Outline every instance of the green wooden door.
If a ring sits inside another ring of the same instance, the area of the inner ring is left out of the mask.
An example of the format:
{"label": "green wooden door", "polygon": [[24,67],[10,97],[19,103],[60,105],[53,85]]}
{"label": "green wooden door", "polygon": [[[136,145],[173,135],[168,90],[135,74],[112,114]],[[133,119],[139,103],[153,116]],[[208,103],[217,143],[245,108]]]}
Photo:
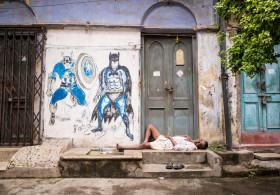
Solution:
{"label": "green wooden door", "polygon": [[[246,76],[242,72],[242,93],[243,91],[242,100],[242,130],[245,132],[280,132],[280,57],[278,63],[272,64],[268,64],[264,66],[263,70],[252,79]],[[280,45],[275,47],[275,51],[280,54]]]}
{"label": "green wooden door", "polygon": [[142,76],[143,76],[143,90],[142,90],[144,97],[142,98],[143,106],[143,135],[147,124],[153,124],[156,128],[160,130],[160,133],[165,135],[169,134],[172,135],[187,134],[193,137],[194,135],[194,125],[193,80],[193,63],[192,42],[192,38],[184,37],[180,37],[178,42],[176,42],[176,37],[151,37],[153,36],[144,38],[144,68]]}

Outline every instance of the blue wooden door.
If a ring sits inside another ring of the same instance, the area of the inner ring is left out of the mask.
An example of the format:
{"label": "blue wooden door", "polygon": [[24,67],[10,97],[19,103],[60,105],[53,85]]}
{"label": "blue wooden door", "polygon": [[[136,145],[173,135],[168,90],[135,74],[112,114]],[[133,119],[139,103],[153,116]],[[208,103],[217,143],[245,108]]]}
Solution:
{"label": "blue wooden door", "polygon": [[[280,69],[280,57],[278,63],[272,64],[266,64],[263,68],[263,70],[253,78],[246,77],[244,73],[242,73],[242,131],[247,132],[280,132]],[[275,46],[275,51],[280,54],[280,45]]]}

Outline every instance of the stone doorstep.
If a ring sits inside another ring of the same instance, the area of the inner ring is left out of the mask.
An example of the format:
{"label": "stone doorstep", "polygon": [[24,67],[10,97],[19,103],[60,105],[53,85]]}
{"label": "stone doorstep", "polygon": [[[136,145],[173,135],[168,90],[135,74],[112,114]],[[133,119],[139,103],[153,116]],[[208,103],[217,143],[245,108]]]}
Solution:
{"label": "stone doorstep", "polygon": [[121,159],[119,160],[136,159],[141,160],[142,158],[142,151],[140,150],[125,150],[122,155],[106,154],[98,154],[98,151],[96,155],[90,155],[90,154],[93,149],[94,148],[71,148],[71,149],[61,155],[60,158],[62,160],[114,160]]}
{"label": "stone doorstep", "polygon": [[164,164],[171,161],[171,162],[175,162],[180,161],[181,163],[192,164],[201,163],[205,163],[207,159],[206,157],[207,153],[207,151],[206,150],[186,151],[174,151],[154,150],[144,150],[142,151],[143,159],[143,163],[146,164]]}
{"label": "stone doorstep", "polygon": [[9,163],[10,162],[0,162],[0,171],[6,171],[8,167]]}
{"label": "stone doorstep", "polygon": [[48,167],[50,168],[44,167],[45,168],[39,167],[14,167],[16,168],[9,169],[5,171],[0,171],[0,178],[57,178],[61,177],[61,175],[58,167]]}
{"label": "stone doorstep", "polygon": [[254,153],[254,157],[257,159],[264,161],[276,160],[280,160],[280,154],[274,153]]}
{"label": "stone doorstep", "polygon": [[253,160],[254,158],[254,153],[252,151],[246,150],[233,150],[231,151],[215,151],[220,157],[221,155],[222,160],[222,164],[225,165],[237,165],[244,162],[249,162]]}
{"label": "stone doorstep", "polygon": [[2,162],[9,161],[12,157],[21,147],[10,147],[12,148],[4,147],[0,147],[0,162]]}
{"label": "stone doorstep", "polygon": [[215,172],[213,175],[214,170],[207,166],[199,164],[184,164],[185,168],[179,170],[171,169],[166,169],[166,164],[143,164],[143,170],[142,168],[143,173],[143,177],[151,178],[158,177],[172,178],[176,178],[205,177],[214,177],[216,176]]}
{"label": "stone doorstep", "polygon": [[[143,164],[143,172],[148,172],[153,173],[160,172],[165,173],[176,172],[174,173],[183,172],[191,172],[206,171],[210,171],[213,170],[209,167],[205,165],[201,164],[183,164],[185,167],[182,169],[177,170],[175,169],[166,169],[166,164]],[[177,164],[173,164],[174,167]]]}

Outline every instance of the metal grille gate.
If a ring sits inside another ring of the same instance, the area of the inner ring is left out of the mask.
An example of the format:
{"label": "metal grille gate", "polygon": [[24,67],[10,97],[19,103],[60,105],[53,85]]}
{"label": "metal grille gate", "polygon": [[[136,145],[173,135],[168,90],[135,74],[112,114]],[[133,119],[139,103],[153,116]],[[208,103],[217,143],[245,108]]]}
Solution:
{"label": "metal grille gate", "polygon": [[26,145],[41,144],[41,112],[42,86],[43,56],[45,37],[44,29],[40,28],[21,28],[1,27],[0,30],[0,145]]}

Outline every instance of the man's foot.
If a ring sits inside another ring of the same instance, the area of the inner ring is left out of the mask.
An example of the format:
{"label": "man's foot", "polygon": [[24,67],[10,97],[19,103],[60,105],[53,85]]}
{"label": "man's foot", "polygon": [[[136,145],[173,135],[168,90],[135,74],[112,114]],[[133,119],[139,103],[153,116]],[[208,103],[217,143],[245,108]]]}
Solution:
{"label": "man's foot", "polygon": [[104,129],[102,128],[97,128],[90,131],[94,133],[96,132],[100,132]]}
{"label": "man's foot", "polygon": [[123,152],[124,151],[123,147],[118,144],[116,144],[116,147],[119,152]]}
{"label": "man's foot", "polygon": [[54,125],[55,121],[55,114],[53,113],[51,113],[51,119],[50,117],[49,125]]}

